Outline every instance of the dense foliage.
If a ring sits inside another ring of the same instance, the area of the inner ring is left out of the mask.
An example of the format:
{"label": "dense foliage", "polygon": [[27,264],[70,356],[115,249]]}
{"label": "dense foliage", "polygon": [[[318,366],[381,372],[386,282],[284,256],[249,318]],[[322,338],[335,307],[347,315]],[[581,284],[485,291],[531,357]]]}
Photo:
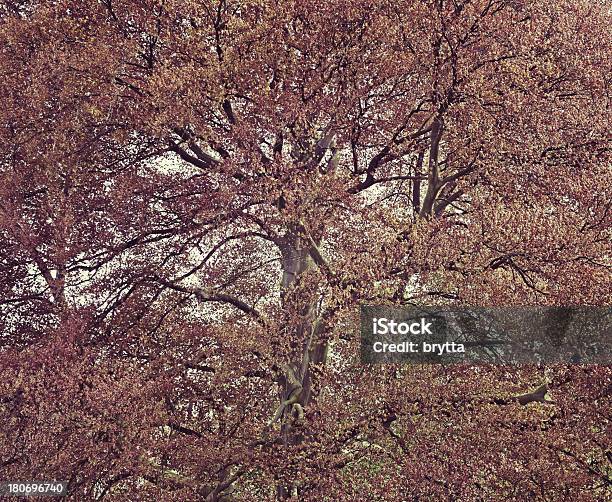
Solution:
{"label": "dense foliage", "polygon": [[282,499],[319,500],[603,500],[610,489],[610,367],[365,366],[359,362],[359,304],[546,305],[610,304],[610,77],[612,69],[609,4],[583,0],[156,0],[0,1],[0,479],[65,479],[73,499],[212,501]]}

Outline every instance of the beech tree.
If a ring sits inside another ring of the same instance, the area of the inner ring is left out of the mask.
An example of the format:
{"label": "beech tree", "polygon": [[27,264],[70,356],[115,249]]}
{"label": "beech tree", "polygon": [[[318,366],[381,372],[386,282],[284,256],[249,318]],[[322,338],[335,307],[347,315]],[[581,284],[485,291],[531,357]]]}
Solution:
{"label": "beech tree", "polygon": [[611,56],[609,5],[587,0],[238,1],[62,0],[44,2],[0,1],[0,314],[0,479],[55,479],[68,481],[68,493],[76,500],[375,500],[603,500],[610,489],[610,367],[602,365],[508,366],[364,365],[359,361],[359,305],[609,305],[611,202],[609,127]]}

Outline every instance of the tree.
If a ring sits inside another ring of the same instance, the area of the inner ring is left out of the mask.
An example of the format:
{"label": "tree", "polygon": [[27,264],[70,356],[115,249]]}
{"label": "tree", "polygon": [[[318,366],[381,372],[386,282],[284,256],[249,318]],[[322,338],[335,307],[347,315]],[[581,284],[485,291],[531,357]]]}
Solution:
{"label": "tree", "polygon": [[[120,499],[154,496],[169,500],[360,500],[374,500],[601,499],[611,482],[606,437],[611,372],[608,366],[509,367],[363,366],[357,361],[359,304],[609,305],[610,175],[609,122],[610,42],[603,36],[611,18],[606,5],[585,1],[350,1],[66,1],[1,3],[1,118],[0,205],[1,417],[8,426],[0,434],[2,478],[64,478],[75,497]],[[555,403],[548,403],[539,386],[544,382]]]}

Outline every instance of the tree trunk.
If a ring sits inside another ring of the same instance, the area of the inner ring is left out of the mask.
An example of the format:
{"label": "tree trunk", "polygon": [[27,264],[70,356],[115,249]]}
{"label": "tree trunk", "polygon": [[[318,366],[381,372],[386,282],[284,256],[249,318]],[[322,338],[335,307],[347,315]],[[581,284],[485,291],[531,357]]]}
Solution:
{"label": "tree trunk", "polygon": [[[297,414],[301,422],[303,413],[312,397],[312,365],[326,362],[327,343],[318,341],[323,328],[322,324],[319,320],[320,314],[315,293],[310,291],[288,298],[288,293],[292,287],[299,287],[299,278],[316,264],[311,256],[311,242],[300,233],[300,225],[295,225],[290,228],[280,244],[282,270],[281,297],[284,308],[288,315],[298,313],[301,319],[294,333],[290,334],[294,341],[292,348],[291,360],[283,375],[279,377],[280,399],[280,406],[294,400],[290,405],[285,405],[280,417],[281,423],[281,437],[284,445],[297,444],[304,439],[295,426]],[[297,490],[297,486],[277,486],[277,495],[280,500],[290,498]],[[290,398],[294,392],[294,399]]]}
{"label": "tree trunk", "polygon": [[442,115],[438,115],[433,122],[430,137],[429,164],[428,187],[420,212],[420,216],[427,218],[432,216],[435,201],[441,188],[439,170],[439,148],[444,126]]}

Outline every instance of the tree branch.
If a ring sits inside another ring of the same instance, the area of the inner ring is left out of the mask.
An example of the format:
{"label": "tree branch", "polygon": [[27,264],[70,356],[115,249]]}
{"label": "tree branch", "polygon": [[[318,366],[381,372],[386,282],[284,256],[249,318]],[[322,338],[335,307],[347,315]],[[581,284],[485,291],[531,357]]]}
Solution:
{"label": "tree branch", "polygon": [[211,156],[200,150],[201,158],[193,156],[186,151],[173,141],[170,141],[169,149],[174,152],[178,154],[181,159],[201,169],[205,170],[210,168],[218,164],[218,161]]}
{"label": "tree branch", "polygon": [[155,275],[152,280],[161,284],[169,289],[193,295],[199,300],[203,302],[218,302],[227,303],[244,312],[254,317],[260,322],[263,320],[261,314],[255,309],[243,301],[231,295],[224,293],[215,291],[211,288],[199,288],[183,286],[167,280]]}

